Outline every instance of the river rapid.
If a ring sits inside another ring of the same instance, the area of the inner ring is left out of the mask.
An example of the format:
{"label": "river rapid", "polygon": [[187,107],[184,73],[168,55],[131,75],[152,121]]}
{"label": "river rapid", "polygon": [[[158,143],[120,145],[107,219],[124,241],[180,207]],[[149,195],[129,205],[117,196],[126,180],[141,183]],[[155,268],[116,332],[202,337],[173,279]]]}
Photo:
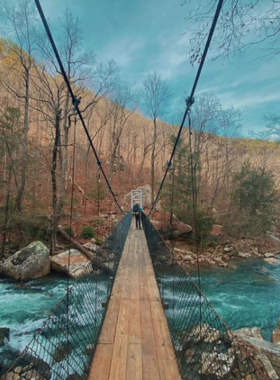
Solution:
{"label": "river rapid", "polygon": [[[230,328],[234,330],[244,327],[259,327],[265,339],[271,342],[271,333],[276,327],[277,323],[280,318],[280,265],[269,264],[261,259],[246,259],[245,261],[233,262],[233,267],[202,270],[201,279],[201,286],[204,293],[219,314]],[[192,274],[197,278],[196,274]]]}
{"label": "river rapid", "polygon": [[[261,328],[264,338],[269,341],[271,340],[271,333],[276,326],[280,316],[280,265],[270,265],[259,259],[246,260],[235,264],[236,270],[231,267],[215,269],[211,268],[202,270],[201,283],[203,292],[229,327],[234,330],[243,327],[257,327]],[[65,295],[67,287],[74,282],[58,275],[51,275],[22,285],[6,279],[0,279],[0,327],[6,327],[10,329],[10,339],[0,350],[0,361],[4,365],[13,359],[16,351],[22,351],[32,338],[35,331],[39,329],[59,300]],[[196,272],[192,272],[193,279],[197,280]],[[101,283],[104,288],[104,295],[106,290],[106,285]]]}

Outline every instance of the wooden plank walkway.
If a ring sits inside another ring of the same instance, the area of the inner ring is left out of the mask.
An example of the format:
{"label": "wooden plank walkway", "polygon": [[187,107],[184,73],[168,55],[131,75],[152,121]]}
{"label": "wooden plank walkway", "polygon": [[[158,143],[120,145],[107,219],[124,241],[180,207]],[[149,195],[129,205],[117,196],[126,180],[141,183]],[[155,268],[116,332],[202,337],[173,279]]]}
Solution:
{"label": "wooden plank walkway", "polygon": [[130,228],[121,259],[101,332],[89,376],[89,380],[177,380],[181,379],[178,369],[166,321],[162,307],[159,293],[149,253],[144,231],[135,229],[134,219]]}

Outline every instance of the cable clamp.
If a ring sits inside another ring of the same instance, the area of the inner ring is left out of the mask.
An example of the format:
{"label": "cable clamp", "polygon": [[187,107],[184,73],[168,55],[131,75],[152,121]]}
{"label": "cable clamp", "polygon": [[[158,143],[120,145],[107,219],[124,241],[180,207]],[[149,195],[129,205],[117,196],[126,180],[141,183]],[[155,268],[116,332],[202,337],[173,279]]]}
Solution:
{"label": "cable clamp", "polygon": [[74,107],[76,111],[81,101],[81,97],[75,97],[72,102],[72,103]]}
{"label": "cable clamp", "polygon": [[167,161],[167,165],[168,169],[171,168],[172,164],[172,162],[171,161]]}
{"label": "cable clamp", "polygon": [[187,97],[186,102],[187,107],[190,108],[194,103],[195,102],[194,97]]}

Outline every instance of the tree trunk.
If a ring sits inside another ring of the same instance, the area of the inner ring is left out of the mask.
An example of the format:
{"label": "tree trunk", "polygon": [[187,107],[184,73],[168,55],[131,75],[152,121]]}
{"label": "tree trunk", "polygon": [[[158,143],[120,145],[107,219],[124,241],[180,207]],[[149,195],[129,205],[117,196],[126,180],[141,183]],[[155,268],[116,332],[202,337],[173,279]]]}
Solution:
{"label": "tree trunk", "polygon": [[6,185],[7,190],[5,198],[4,218],[3,232],[2,237],[2,242],[1,253],[0,257],[4,255],[5,251],[6,240],[7,234],[7,228],[9,216],[10,202],[10,196],[11,188],[10,190],[11,185],[12,165],[10,165],[8,170],[7,187]]}
{"label": "tree trunk", "polygon": [[25,79],[25,92],[24,115],[24,126],[22,146],[22,154],[21,171],[21,175],[20,182],[18,187],[16,196],[15,205],[16,210],[20,213],[22,212],[22,205],[24,192],[26,183],[27,163],[27,147],[28,141],[29,119],[29,93],[30,77],[29,68],[26,68]]}
{"label": "tree trunk", "polygon": [[55,128],[55,139],[53,149],[52,162],[51,169],[52,191],[52,197],[53,219],[53,230],[51,242],[51,253],[53,254],[55,251],[57,232],[58,219],[57,190],[57,183],[56,174],[57,160],[58,146],[60,139],[60,118],[61,110],[58,109],[56,113]]}
{"label": "tree trunk", "polygon": [[151,160],[151,208],[154,202],[154,196],[155,178],[155,153],[157,134],[157,121],[155,117],[153,120],[154,128],[154,132],[152,145]]}
{"label": "tree trunk", "polygon": [[63,126],[64,136],[62,142],[63,143],[61,147],[61,156],[62,160],[61,161],[60,186],[59,201],[60,205],[62,205],[65,193],[67,189],[67,178],[68,156],[68,150],[69,134],[70,124],[68,127],[68,113],[69,109],[70,97],[69,93],[67,90],[65,105],[63,120]]}
{"label": "tree trunk", "polygon": [[68,235],[61,227],[58,227],[58,230],[63,237],[69,242],[72,244],[81,252],[87,257],[96,268],[101,269],[107,273],[112,274],[113,272],[102,263],[99,259],[95,258],[93,258],[93,255],[85,248],[79,243]]}

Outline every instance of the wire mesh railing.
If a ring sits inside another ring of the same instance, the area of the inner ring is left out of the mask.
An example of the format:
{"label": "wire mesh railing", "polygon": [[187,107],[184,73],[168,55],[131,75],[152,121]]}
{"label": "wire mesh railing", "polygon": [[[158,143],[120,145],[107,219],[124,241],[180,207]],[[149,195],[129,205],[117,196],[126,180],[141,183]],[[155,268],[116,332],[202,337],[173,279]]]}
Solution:
{"label": "wire mesh railing", "polygon": [[68,289],[66,294],[40,329],[36,333],[30,343],[19,355],[11,365],[6,373],[2,376],[1,380],[33,379],[39,380],[78,379],[87,379],[96,345],[106,310],[103,306],[107,306],[121,254],[124,246],[131,221],[131,213],[128,213],[118,224],[100,249],[97,255],[112,271],[112,276],[92,272],[92,265],[88,264],[88,273],[79,279]]}
{"label": "wire mesh railing", "polygon": [[255,348],[233,334],[217,313],[191,277],[182,267],[172,261],[172,253],[148,218],[143,213],[142,220],[161,296],[178,365],[182,379],[186,380],[215,379],[225,379],[229,380],[250,379],[260,380],[269,379],[265,368]]}

